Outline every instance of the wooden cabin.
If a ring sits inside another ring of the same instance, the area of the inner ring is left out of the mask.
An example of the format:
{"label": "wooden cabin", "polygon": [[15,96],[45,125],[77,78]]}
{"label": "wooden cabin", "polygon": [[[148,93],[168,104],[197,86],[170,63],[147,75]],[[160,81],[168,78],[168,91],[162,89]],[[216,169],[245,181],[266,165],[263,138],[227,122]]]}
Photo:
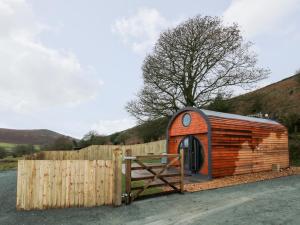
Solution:
{"label": "wooden cabin", "polygon": [[177,112],[170,120],[167,130],[167,153],[177,153],[180,149],[184,149],[184,162],[185,172],[191,175],[202,176],[209,179],[210,178],[272,170],[273,166],[284,168],[289,167],[288,136],[287,128],[275,121],[271,120],[218,112],[188,107]]}

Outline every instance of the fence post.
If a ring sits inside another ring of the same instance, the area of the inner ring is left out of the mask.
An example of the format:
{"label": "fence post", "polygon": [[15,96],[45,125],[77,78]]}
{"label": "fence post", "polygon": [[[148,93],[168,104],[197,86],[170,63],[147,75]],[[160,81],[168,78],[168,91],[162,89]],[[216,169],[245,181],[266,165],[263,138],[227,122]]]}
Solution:
{"label": "fence post", "polygon": [[120,206],[122,203],[122,162],[122,152],[120,149],[116,149],[114,150],[113,151],[112,158],[113,166],[114,172],[113,170],[114,175],[113,188],[113,205],[116,206]]}
{"label": "fence post", "polygon": [[180,179],[180,190],[182,194],[184,191],[184,149],[180,149],[180,176],[181,174]]}
{"label": "fence post", "polygon": [[[126,162],[126,171],[125,175],[126,179],[126,204],[130,204],[131,202],[131,159],[127,159],[125,160]],[[131,149],[127,149],[126,152],[126,156],[128,157],[132,156],[132,151]]]}

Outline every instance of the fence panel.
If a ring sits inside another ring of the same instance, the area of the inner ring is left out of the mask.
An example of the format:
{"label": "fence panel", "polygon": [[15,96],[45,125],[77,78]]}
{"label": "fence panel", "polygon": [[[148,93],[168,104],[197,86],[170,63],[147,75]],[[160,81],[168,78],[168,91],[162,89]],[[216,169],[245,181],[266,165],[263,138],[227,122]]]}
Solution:
{"label": "fence panel", "polygon": [[81,207],[89,207],[103,205],[121,205],[121,151],[115,151],[113,160],[25,160],[18,160],[18,167],[17,190],[17,210],[23,210],[54,208]]}
{"label": "fence panel", "polygon": [[33,159],[56,160],[112,160],[112,153],[114,149],[121,149],[124,156],[126,149],[131,149],[133,155],[147,155],[151,154],[156,155],[166,152],[166,140],[161,140],[159,141],[151,142],[143,144],[127,145],[92,145],[88,147],[75,151],[45,151],[34,154],[26,157],[26,159]]}

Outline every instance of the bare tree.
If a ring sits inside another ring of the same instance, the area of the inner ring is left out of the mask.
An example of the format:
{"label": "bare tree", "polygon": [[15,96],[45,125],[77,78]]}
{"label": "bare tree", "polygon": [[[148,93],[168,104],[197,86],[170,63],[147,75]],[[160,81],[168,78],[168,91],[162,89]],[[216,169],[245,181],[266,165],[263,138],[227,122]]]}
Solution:
{"label": "bare tree", "polygon": [[263,68],[257,67],[257,56],[250,49],[251,43],[244,41],[241,35],[237,24],[227,26],[223,25],[222,20],[218,17],[205,16],[205,17],[198,16],[162,33],[155,46],[152,53],[145,58],[142,69],[143,70],[144,88],[137,94],[137,99],[132,101],[127,104],[126,109],[139,120],[150,120],[165,116],[169,116],[182,107],[189,106],[202,107],[210,102],[220,93],[224,93],[232,91],[232,87],[238,86],[243,88],[247,88],[257,82],[267,77],[269,71]]}

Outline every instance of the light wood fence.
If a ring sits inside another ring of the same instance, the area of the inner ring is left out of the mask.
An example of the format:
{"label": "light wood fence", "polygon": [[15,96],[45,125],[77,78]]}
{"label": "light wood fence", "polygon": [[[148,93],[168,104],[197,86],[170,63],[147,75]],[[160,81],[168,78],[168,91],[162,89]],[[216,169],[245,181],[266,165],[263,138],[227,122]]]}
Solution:
{"label": "light wood fence", "polygon": [[111,160],[19,160],[18,165],[17,192],[17,210],[24,210],[54,208],[81,207],[89,207],[103,205],[121,205],[122,183],[122,173],[121,169],[122,165],[122,154],[120,150],[115,150]]}
{"label": "light wood fence", "polygon": [[25,159],[18,162],[17,199],[17,210],[24,210],[54,208],[79,207],[88,207],[102,205],[121,205],[122,183],[122,156],[126,149],[132,149],[132,155],[157,155],[165,152],[166,148],[166,141],[163,140],[144,144],[130,145],[95,145],[76,151],[43,151],[27,157]]}
{"label": "light wood fence", "polygon": [[77,160],[81,159],[90,160],[96,160],[101,159],[108,160],[112,158],[112,154],[113,150],[117,148],[122,150],[124,156],[126,149],[131,149],[133,155],[158,155],[166,152],[166,141],[164,140],[157,141],[143,144],[127,145],[94,145],[75,151],[43,151],[32,155],[25,158],[28,159],[61,160]]}

